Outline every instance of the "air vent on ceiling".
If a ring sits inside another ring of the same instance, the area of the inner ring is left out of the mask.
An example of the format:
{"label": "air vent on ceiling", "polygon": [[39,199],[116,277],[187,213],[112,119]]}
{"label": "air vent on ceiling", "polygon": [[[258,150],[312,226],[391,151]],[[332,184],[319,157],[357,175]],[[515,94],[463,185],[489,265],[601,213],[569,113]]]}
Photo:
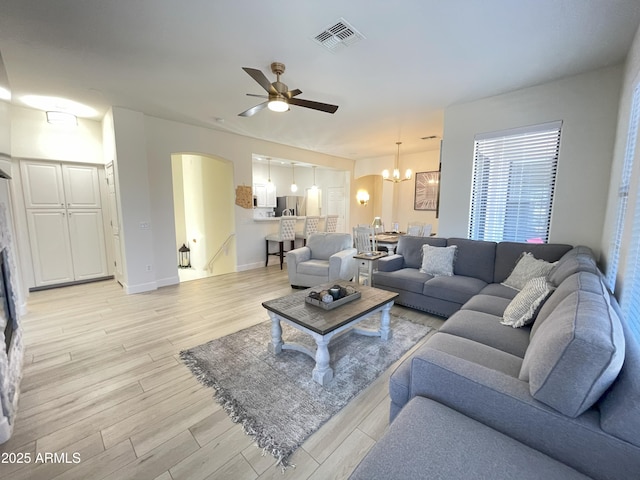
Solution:
{"label": "air vent on ceiling", "polygon": [[335,52],[352,45],[365,37],[343,18],[339,18],[337,22],[327,27],[318,34],[313,37],[314,41],[328,50],[332,52]]}

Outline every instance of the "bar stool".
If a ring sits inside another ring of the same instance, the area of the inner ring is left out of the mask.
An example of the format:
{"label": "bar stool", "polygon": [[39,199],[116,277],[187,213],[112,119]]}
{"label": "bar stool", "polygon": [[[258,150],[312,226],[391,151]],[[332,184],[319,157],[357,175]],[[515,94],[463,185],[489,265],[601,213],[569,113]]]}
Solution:
{"label": "bar stool", "polygon": [[337,228],[338,216],[339,215],[328,215],[326,216],[325,227],[325,232],[335,233]]}
{"label": "bar stool", "polygon": [[302,232],[298,232],[294,235],[296,239],[303,239],[303,246],[306,246],[307,240],[310,235],[318,231],[318,227],[320,219],[320,216],[307,216],[304,222],[304,226]]}
{"label": "bar stool", "polygon": [[[265,267],[268,266],[269,255],[278,255],[280,258],[280,269],[283,270],[284,256],[284,241],[291,241],[291,248],[294,248],[296,217],[280,217],[278,232],[266,236],[266,256]],[[279,243],[279,251],[274,253],[269,253],[269,243],[270,241]]]}

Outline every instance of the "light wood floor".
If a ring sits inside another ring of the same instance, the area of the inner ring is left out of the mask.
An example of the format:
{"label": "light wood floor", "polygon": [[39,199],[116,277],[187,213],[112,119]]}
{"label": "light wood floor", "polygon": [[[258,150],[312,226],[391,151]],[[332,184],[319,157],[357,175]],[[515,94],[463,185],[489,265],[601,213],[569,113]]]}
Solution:
{"label": "light wood floor", "polygon": [[[269,319],[260,302],[291,293],[285,270],[272,267],[198,280],[144,294],[126,295],[113,280],[31,293],[28,314],[22,318],[25,334],[26,352],[19,410],[13,437],[0,447],[0,452],[31,455],[31,464],[0,463],[0,478],[21,479],[232,479],[336,479],[346,478],[383,432],[388,422],[388,379],[391,368],[318,431],[291,457],[297,468],[282,473],[271,456],[264,456],[237,424],[233,424],[212,398],[212,390],[200,385],[178,358],[178,352]],[[442,320],[395,305],[394,310],[438,328]],[[64,451],[68,454],[67,463],[34,463],[46,453],[57,453],[59,462]],[[81,462],[74,464],[73,453],[79,454]]]}

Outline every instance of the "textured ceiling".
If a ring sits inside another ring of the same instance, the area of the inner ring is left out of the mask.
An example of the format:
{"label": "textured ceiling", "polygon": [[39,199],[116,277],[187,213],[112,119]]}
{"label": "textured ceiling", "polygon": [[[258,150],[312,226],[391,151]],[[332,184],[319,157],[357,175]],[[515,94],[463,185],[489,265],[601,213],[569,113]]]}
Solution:
{"label": "textured ceiling", "polygon": [[[0,47],[13,92],[13,102],[19,105],[24,94],[61,96],[94,107],[98,121],[111,105],[129,108],[149,115],[232,132],[353,159],[395,154],[395,141],[402,140],[404,153],[437,148],[437,142],[419,140],[428,135],[442,135],[443,111],[447,106],[529,86],[622,62],[640,22],[639,0],[408,0],[392,3],[387,0],[313,1],[167,0],[0,0]],[[236,115],[261,101],[244,95],[264,92],[241,68],[259,68],[273,81],[268,65],[275,60],[286,64],[287,69],[281,80],[291,88],[302,89],[301,98],[340,105],[334,116],[298,107],[280,114],[264,110],[247,119]],[[311,40],[313,36],[343,16],[366,38],[337,52],[331,53]]]}

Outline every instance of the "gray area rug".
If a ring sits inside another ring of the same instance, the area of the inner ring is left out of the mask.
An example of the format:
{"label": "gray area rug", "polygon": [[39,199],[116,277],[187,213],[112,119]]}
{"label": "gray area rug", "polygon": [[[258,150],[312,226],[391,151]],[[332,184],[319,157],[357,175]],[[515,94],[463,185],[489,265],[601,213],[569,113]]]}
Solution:
{"label": "gray area rug", "polygon": [[[201,383],[214,389],[214,396],[235,423],[241,423],[245,432],[254,438],[258,446],[273,455],[283,467],[289,466],[288,458],[305,440],[430,331],[430,327],[412,322],[391,313],[392,340],[385,342],[376,337],[368,337],[348,331],[332,340],[329,346],[334,377],[331,382],[323,387],[312,380],[311,376],[315,361],[303,353],[287,350],[276,356],[268,352],[267,347],[270,339],[271,322],[267,321],[180,353],[180,357]],[[281,322],[284,342],[297,342],[315,350],[315,343],[311,337]],[[376,329],[379,325],[379,313],[357,325]]]}

